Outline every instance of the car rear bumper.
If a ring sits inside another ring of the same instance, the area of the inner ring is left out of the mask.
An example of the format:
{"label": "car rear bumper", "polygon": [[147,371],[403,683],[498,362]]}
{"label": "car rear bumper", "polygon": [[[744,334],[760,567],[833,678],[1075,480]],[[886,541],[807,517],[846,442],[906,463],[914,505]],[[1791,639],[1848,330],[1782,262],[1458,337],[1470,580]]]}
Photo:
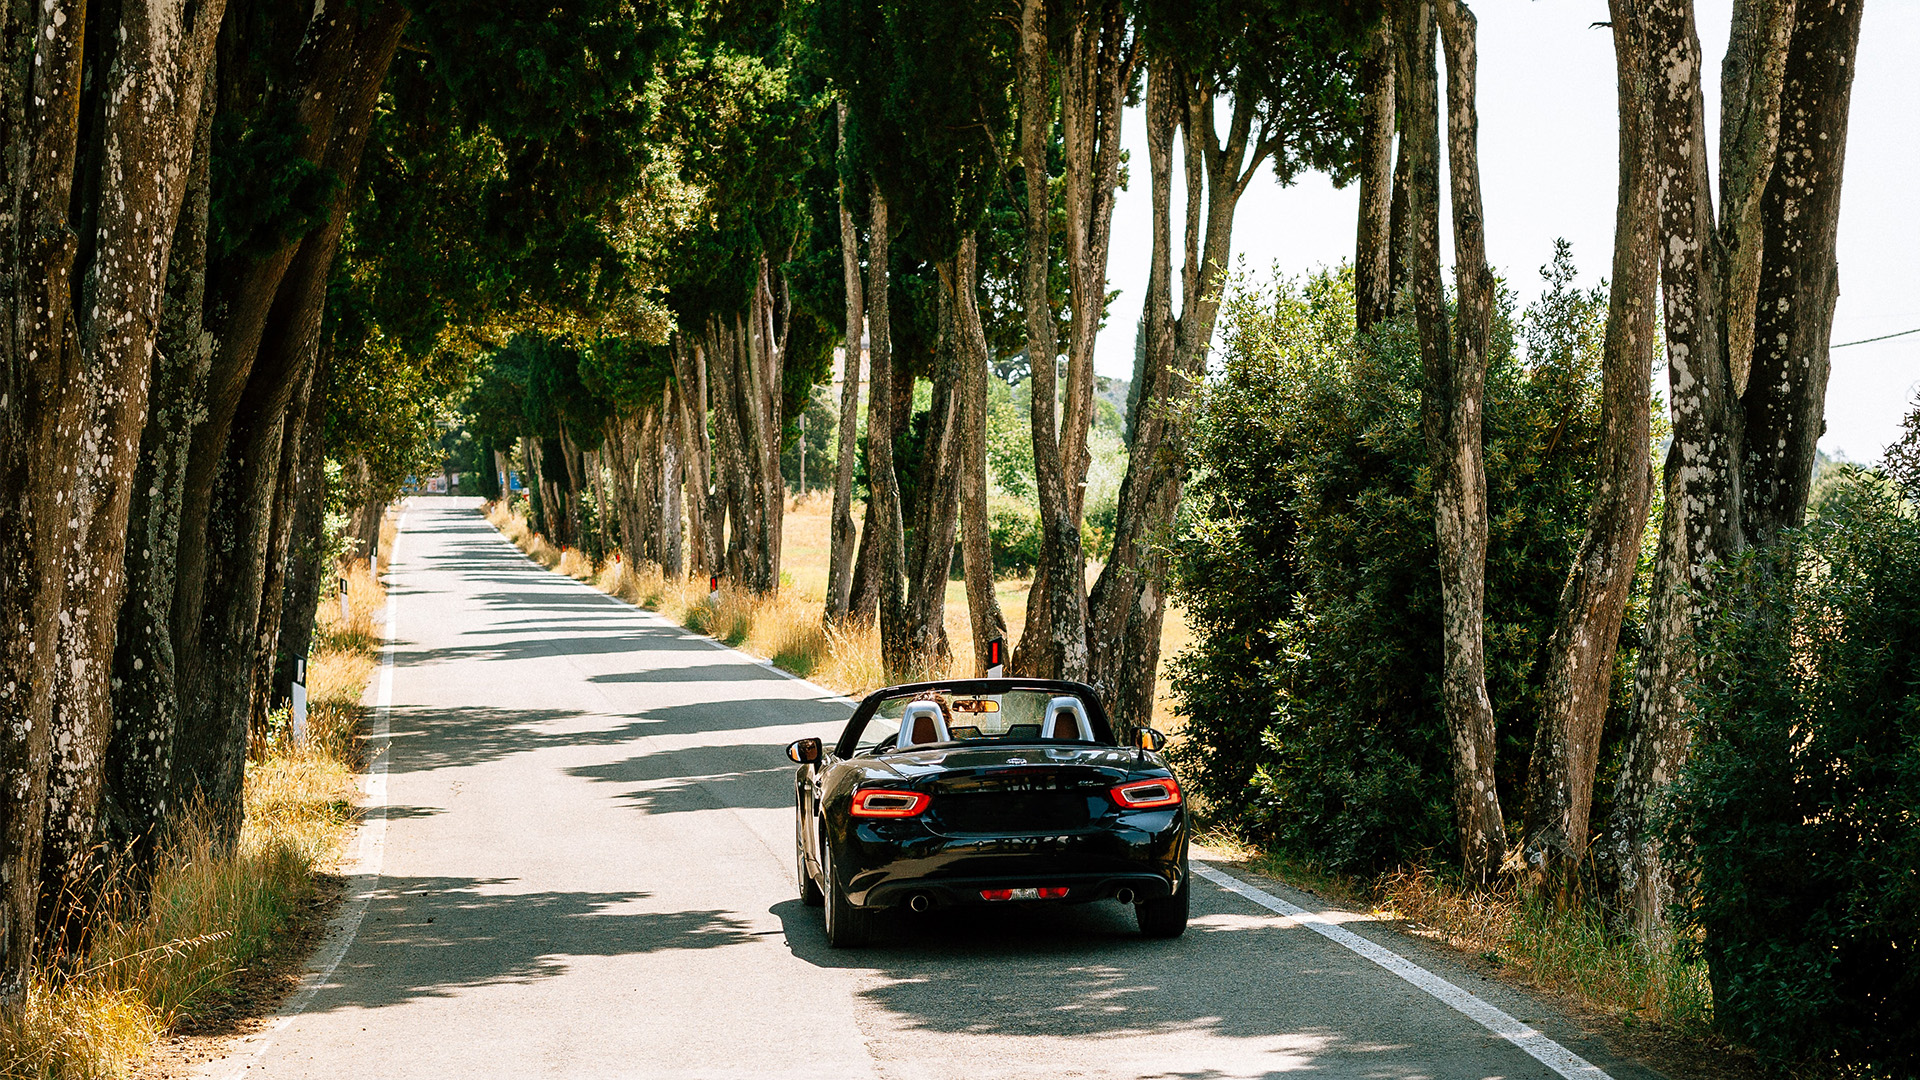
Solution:
{"label": "car rear bumper", "polygon": [[903,904],[922,893],[934,904],[994,903],[980,897],[980,890],[994,888],[1070,888],[1066,903],[1110,898],[1127,888],[1140,900],[1169,896],[1181,883],[1186,871],[1186,827],[1183,813],[1138,814],[1123,825],[1054,836],[950,837],[932,835],[907,822],[855,828],[851,845],[835,851],[846,896],[855,906],[880,907]]}
{"label": "car rear bumper", "polygon": [[1067,887],[1066,897],[1034,902],[1049,903],[1079,903],[1118,898],[1124,889],[1136,899],[1158,899],[1171,895],[1177,885],[1165,875],[1152,872],[1080,875],[1044,874],[982,878],[891,879],[868,890],[858,905],[865,907],[907,906],[915,897],[925,897],[928,904],[935,907],[1004,903],[1009,901],[989,901],[982,896],[983,890]]}

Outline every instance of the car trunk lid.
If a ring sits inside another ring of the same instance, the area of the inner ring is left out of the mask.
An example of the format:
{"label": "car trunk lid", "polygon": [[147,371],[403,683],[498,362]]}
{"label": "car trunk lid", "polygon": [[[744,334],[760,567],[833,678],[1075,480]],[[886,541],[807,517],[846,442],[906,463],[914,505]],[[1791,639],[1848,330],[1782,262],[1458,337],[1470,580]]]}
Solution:
{"label": "car trunk lid", "polygon": [[1108,812],[1107,792],[1127,775],[1128,754],[1115,748],[1045,745],[965,749],[947,754],[942,774],[929,778],[925,789],[932,795],[928,826],[946,835],[1056,834],[1084,829]]}

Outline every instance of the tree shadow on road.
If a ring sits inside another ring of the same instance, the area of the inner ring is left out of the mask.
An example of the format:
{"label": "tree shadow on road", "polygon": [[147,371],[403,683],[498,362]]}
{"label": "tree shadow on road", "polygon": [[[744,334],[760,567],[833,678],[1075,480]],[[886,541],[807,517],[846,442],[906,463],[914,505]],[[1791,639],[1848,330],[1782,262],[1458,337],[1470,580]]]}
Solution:
{"label": "tree shadow on road", "polygon": [[[1169,941],[1139,937],[1131,912],[1116,903],[937,909],[923,915],[893,910],[882,914],[874,947],[839,951],[826,945],[820,911],[789,899],[769,909],[783,923],[793,955],[819,967],[869,970],[878,977],[858,993],[908,1031],[953,1035],[1104,1039],[1157,1035],[1221,1038],[1253,1056],[1273,1054],[1270,1076],[1323,1072],[1356,1077],[1421,1077],[1552,1076],[1538,1063],[1423,993],[1361,959],[1329,947],[1310,931],[1279,920],[1199,910],[1185,937]],[[1143,1071],[1142,1076],[1194,1078],[1259,1075],[1244,1070]],[[1433,1037],[1421,1043],[1407,1038],[1421,1031]]]}
{"label": "tree shadow on road", "polygon": [[515,879],[459,877],[382,877],[351,949],[308,1011],[383,1007],[420,999],[452,996],[464,988],[533,982],[565,974],[572,958],[617,956],[676,950],[721,948],[762,938],[738,914],[721,910],[647,911],[647,891],[511,893]]}

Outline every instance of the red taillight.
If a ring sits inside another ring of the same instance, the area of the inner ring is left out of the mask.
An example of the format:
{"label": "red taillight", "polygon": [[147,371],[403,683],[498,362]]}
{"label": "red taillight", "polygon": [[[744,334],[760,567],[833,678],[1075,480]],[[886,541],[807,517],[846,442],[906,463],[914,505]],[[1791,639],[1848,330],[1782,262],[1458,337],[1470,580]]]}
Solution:
{"label": "red taillight", "polygon": [[983,900],[994,901],[1046,899],[1064,899],[1069,893],[1069,887],[1040,887],[1036,888],[1009,888],[980,890],[980,894]]}
{"label": "red taillight", "polygon": [[904,818],[916,816],[925,810],[930,801],[929,796],[920,792],[875,789],[856,792],[852,803],[851,814],[858,817],[881,818]]}
{"label": "red taillight", "polygon": [[1179,786],[1173,778],[1168,777],[1127,783],[1113,788],[1110,793],[1115,803],[1126,809],[1144,809],[1177,806],[1182,798]]}

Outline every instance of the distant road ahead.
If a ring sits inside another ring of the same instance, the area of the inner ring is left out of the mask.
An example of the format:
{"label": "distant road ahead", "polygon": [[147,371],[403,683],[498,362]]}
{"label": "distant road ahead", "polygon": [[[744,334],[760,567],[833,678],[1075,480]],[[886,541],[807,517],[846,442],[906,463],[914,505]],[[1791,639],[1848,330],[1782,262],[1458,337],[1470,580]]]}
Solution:
{"label": "distant road ahead", "polygon": [[[1249,1078],[1253,1077],[1548,1078],[1557,1075],[1490,1031],[1371,962],[1208,882],[1196,882],[1194,924],[1181,940],[1145,941],[1120,905],[898,919],[874,949],[840,953],[826,947],[819,912],[798,902],[793,874],[792,772],[781,751],[795,737],[836,734],[848,708],[808,686],[523,560],[462,498],[414,498],[408,510],[389,581],[396,617],[383,854],[363,920],[338,966],[292,1019],[210,1073],[283,1078],[914,1078]],[[1654,1075],[1611,1058],[1521,994],[1410,951],[1421,963],[1558,1038],[1619,1080]],[[1368,937],[1406,953],[1405,938],[1358,924]],[[1275,889],[1318,911],[1312,897]]]}

